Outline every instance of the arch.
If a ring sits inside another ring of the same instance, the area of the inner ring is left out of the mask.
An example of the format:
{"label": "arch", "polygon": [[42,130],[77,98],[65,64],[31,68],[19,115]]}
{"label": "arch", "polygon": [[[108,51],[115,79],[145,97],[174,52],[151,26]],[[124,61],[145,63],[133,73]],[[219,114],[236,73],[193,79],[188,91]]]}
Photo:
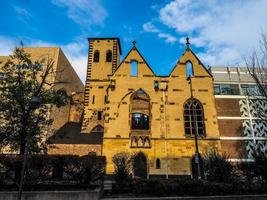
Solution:
{"label": "arch", "polygon": [[137,146],[142,147],[143,145],[143,138],[142,137],[138,137],[138,141]]}
{"label": "arch", "polygon": [[184,105],[184,114],[183,112],[184,119],[184,123],[185,135],[190,136],[194,136],[195,133],[200,136],[205,136],[205,129],[204,116],[204,112],[203,107],[200,101],[194,98],[191,98],[187,100]]}
{"label": "arch", "polygon": [[107,50],[106,55],[106,62],[112,62],[112,51],[111,50]]}
{"label": "arch", "polygon": [[100,56],[100,54],[98,50],[95,50],[94,53],[93,58],[93,62],[99,62]]}
{"label": "arch", "polygon": [[157,158],[156,161],[156,169],[160,169],[161,167],[161,162],[159,158]]}
{"label": "arch", "polygon": [[132,137],[131,142],[131,147],[137,147],[138,145],[138,141],[137,137]]}
{"label": "arch", "polygon": [[148,130],[150,127],[150,98],[146,92],[144,90],[140,89],[139,89],[132,94],[130,99],[131,103],[131,129],[137,129]]}
{"label": "arch", "polygon": [[150,101],[150,97],[149,96],[144,90],[140,88],[141,89],[136,90],[131,96],[131,101],[135,100],[139,100]]}
{"label": "arch", "polygon": [[143,152],[139,151],[141,152],[136,153],[133,158],[133,168],[134,176],[137,177],[145,179],[147,178],[148,170],[148,161],[146,156]]}
{"label": "arch", "polygon": [[144,140],[144,147],[150,147],[150,141],[149,137],[145,137]]}
{"label": "arch", "polygon": [[194,76],[194,74],[193,65],[191,61],[187,61],[186,64],[186,77],[188,78]]}
{"label": "arch", "polygon": [[99,125],[96,125],[91,131],[91,133],[103,133],[104,131],[104,130],[103,126]]}
{"label": "arch", "polygon": [[131,76],[135,77],[138,76],[138,62],[136,60],[132,60],[130,64],[131,66],[130,65],[131,72]]}

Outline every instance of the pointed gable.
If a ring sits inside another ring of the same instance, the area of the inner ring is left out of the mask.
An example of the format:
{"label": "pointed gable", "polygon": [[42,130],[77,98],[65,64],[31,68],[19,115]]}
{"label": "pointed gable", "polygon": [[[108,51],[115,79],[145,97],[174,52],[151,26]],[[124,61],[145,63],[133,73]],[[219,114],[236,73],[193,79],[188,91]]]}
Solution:
{"label": "pointed gable", "polygon": [[190,63],[191,63],[193,71],[194,76],[205,76],[212,77],[212,75],[210,73],[202,63],[199,59],[189,47],[188,46],[186,50],[172,71],[170,75],[171,76],[187,77],[186,76],[186,71],[188,61]]}
{"label": "pointed gable", "polygon": [[137,63],[137,75],[138,77],[149,76],[155,76],[154,72],[153,71],[147,63],[141,54],[136,47],[134,42],[134,46],[132,48],[121,63],[120,64],[116,70],[113,75],[126,75],[131,76],[131,66],[134,61]]}

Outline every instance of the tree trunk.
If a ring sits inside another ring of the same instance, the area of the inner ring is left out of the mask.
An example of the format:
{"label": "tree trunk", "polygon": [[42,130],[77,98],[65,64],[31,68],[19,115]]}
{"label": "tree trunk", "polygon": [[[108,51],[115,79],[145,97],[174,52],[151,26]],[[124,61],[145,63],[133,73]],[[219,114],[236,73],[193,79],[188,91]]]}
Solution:
{"label": "tree trunk", "polygon": [[24,138],[23,134],[21,134],[20,139],[20,146],[19,153],[20,155],[24,155],[25,151],[26,141],[25,140],[25,136]]}

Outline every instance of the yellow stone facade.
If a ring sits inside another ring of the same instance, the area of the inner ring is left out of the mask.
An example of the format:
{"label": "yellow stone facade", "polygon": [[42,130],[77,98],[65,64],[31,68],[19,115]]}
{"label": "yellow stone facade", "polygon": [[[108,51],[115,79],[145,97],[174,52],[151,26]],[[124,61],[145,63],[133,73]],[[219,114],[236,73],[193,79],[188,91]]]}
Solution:
{"label": "yellow stone facade", "polygon": [[[112,174],[114,170],[112,158],[115,154],[122,152],[128,152],[132,154],[142,151],[145,155],[147,160],[148,166],[147,170],[149,175],[191,175],[191,159],[195,152],[195,144],[194,137],[185,134],[184,121],[184,106],[186,101],[190,99],[192,90],[192,96],[202,104],[204,112],[205,133],[204,137],[199,138],[199,151],[202,153],[210,149],[215,149],[220,151],[220,138],[218,127],[213,86],[213,80],[210,74],[188,45],[184,53],[172,71],[169,76],[157,76],[146,62],[134,43],[132,48],[121,63],[120,58],[121,52],[120,43],[118,38],[91,38],[89,41],[89,49],[87,79],[85,87],[84,114],[82,129],[82,133],[87,134],[91,134],[99,127],[104,128],[98,132],[103,131],[103,144],[101,149],[95,152],[100,155],[106,156],[107,162],[107,173]],[[145,112],[149,112],[149,129],[145,130],[133,130],[131,126],[133,109],[139,110],[131,105],[133,94],[141,90],[148,96],[149,107]],[[193,68],[193,75],[191,79],[191,85],[186,73],[187,63],[191,63]],[[133,137],[145,139],[144,146],[133,145]],[[134,77],[131,73],[131,67],[133,61],[137,62],[137,73]],[[107,61],[107,52],[112,52],[112,61]],[[156,161],[158,158],[161,163],[160,168],[156,167]],[[98,51],[99,61],[95,56]],[[159,87],[155,90],[155,84]]]}
{"label": "yellow stone facade", "polygon": [[[63,73],[56,75],[50,79],[61,80],[68,83],[58,86],[65,88],[71,97],[70,104],[60,109],[54,109],[49,116],[54,119],[53,130],[58,130],[52,137],[52,144],[49,149],[48,154],[67,154],[86,155],[92,152],[106,157],[107,163],[106,174],[113,174],[114,168],[112,157],[118,153],[127,152],[133,155],[141,151],[145,155],[147,162],[147,174],[152,175],[192,175],[191,160],[195,152],[195,141],[193,137],[185,133],[184,112],[185,104],[192,96],[201,103],[204,115],[203,119],[205,132],[204,136],[199,138],[199,152],[203,153],[210,149],[221,150],[213,86],[213,78],[188,45],[184,53],[173,69],[169,76],[157,76],[145,60],[134,43],[132,48],[121,62],[120,58],[122,53],[119,38],[90,38],[89,43],[88,64],[85,88],[60,48],[25,48],[26,52],[31,54],[33,61],[45,55],[55,60],[55,69]],[[136,112],[148,118],[146,129],[133,128],[133,117]],[[189,80],[186,69],[189,62],[193,68],[193,76]],[[137,64],[136,74],[132,73],[133,61]],[[159,159],[160,167],[156,166]],[[0,57],[1,61],[7,57]]]}

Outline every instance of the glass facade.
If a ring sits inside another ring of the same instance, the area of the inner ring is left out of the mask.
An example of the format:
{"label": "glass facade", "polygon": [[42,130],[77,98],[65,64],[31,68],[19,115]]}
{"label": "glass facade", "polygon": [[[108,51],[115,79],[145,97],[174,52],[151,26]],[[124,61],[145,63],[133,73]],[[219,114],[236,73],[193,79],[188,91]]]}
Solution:
{"label": "glass facade", "polygon": [[240,95],[239,86],[238,84],[215,84],[214,87],[215,95]]}
{"label": "glass facade", "polygon": [[257,85],[253,84],[241,84],[241,91],[242,95],[255,96],[261,96],[260,90],[259,89]]}
{"label": "glass facade", "polygon": [[215,95],[237,95],[254,96],[262,96],[260,91],[257,85],[255,84],[241,84],[239,89],[239,85],[237,84],[214,84],[214,89]]}

